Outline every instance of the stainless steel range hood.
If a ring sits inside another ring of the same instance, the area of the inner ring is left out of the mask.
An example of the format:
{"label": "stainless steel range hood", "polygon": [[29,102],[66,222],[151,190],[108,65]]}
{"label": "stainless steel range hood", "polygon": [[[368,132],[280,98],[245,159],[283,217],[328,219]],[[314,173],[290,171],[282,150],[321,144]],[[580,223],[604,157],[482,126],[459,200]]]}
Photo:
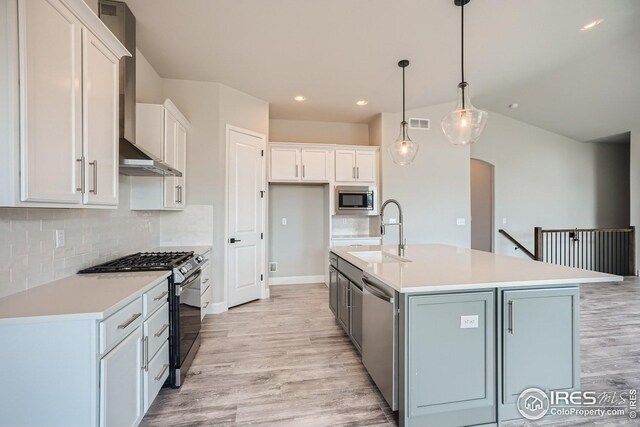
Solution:
{"label": "stainless steel range hood", "polygon": [[128,7],[124,2],[108,0],[99,0],[99,17],[112,32],[131,53],[132,57],[124,57],[120,60],[119,129],[120,141],[119,145],[120,157],[119,171],[121,175],[136,176],[182,176],[181,172],[174,169],[143,150],[135,144],[136,124],[135,114],[136,110],[136,19]]}

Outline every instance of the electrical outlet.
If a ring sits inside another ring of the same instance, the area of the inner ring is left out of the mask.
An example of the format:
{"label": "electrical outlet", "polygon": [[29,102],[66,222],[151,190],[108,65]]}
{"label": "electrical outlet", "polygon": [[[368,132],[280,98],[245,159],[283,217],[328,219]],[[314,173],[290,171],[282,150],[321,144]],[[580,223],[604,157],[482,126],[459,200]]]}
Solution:
{"label": "electrical outlet", "polygon": [[503,218],[502,219],[502,224],[505,225],[507,224],[507,218],[505,217]]}
{"label": "electrical outlet", "polygon": [[288,225],[287,224],[287,218],[283,217],[282,219],[281,217],[281,224],[284,226]]}
{"label": "electrical outlet", "polygon": [[390,218],[389,220],[389,224],[396,224],[397,222],[397,218]]}
{"label": "electrical outlet", "polygon": [[464,226],[466,223],[466,222],[465,218],[457,218],[456,221],[456,225],[460,226]]}
{"label": "electrical outlet", "polygon": [[477,315],[464,315],[460,317],[460,329],[474,328],[478,328],[479,326],[479,316]]}
{"label": "electrical outlet", "polygon": [[58,230],[55,230],[55,248],[61,248],[65,246],[65,234],[64,230],[60,229],[56,229]]}
{"label": "electrical outlet", "polygon": [[269,265],[269,272],[277,272],[277,262],[270,262]]}

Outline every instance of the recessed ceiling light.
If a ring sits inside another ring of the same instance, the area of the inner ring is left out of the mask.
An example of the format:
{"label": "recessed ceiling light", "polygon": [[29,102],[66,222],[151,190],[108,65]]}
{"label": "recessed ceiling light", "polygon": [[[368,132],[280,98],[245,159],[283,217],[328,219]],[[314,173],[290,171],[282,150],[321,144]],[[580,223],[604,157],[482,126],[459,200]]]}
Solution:
{"label": "recessed ceiling light", "polygon": [[368,103],[368,101],[363,99],[362,100],[358,100],[356,103],[356,105],[361,106],[366,106]]}
{"label": "recessed ceiling light", "polygon": [[302,102],[306,100],[307,98],[304,96],[302,95],[298,95],[294,97],[294,99],[295,101]]}
{"label": "recessed ceiling light", "polygon": [[507,106],[511,109],[516,109],[520,106],[519,105],[518,103],[512,103]]}
{"label": "recessed ceiling light", "polygon": [[604,20],[605,19],[599,19],[588,23],[581,28],[581,31],[588,31],[593,29],[601,24]]}

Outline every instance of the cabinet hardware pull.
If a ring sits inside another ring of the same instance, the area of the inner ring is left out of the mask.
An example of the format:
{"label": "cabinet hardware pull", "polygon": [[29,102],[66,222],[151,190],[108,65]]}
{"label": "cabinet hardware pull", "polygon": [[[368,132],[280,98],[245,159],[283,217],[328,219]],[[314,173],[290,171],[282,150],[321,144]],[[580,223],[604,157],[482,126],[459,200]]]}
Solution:
{"label": "cabinet hardware pull", "polygon": [[208,300],[202,308],[205,309],[207,308],[210,303]]}
{"label": "cabinet hardware pull", "polygon": [[508,332],[512,334],[514,334],[515,330],[515,323],[514,306],[513,301],[509,301],[508,303],[509,309],[509,323]]}
{"label": "cabinet hardware pull", "polygon": [[147,361],[147,353],[146,355],[147,348],[145,344],[147,339],[146,335],[145,337],[143,337],[141,341],[142,348],[141,350],[142,360],[141,362],[143,371],[146,367]]}
{"label": "cabinet hardware pull", "polygon": [[148,337],[144,337],[144,356],[145,354],[144,368],[145,372],[148,372],[149,364],[149,352],[148,345],[149,339]]}
{"label": "cabinet hardware pull", "polygon": [[359,179],[359,167],[356,167],[356,179]]}
{"label": "cabinet hardware pull", "polygon": [[82,193],[86,192],[85,191],[85,157],[81,155],[81,158],[75,160],[80,163],[80,179],[81,177],[80,187],[76,187],[76,191],[80,191]]}
{"label": "cabinet hardware pull", "polygon": [[153,299],[153,301],[158,301],[164,298],[168,295],[168,291],[165,291]]}
{"label": "cabinet hardware pull", "polygon": [[180,186],[176,185],[175,187],[174,194],[175,203],[179,203],[178,188]]}
{"label": "cabinet hardware pull", "polygon": [[305,178],[305,165],[302,165],[302,178]]}
{"label": "cabinet hardware pull", "polygon": [[138,318],[143,314],[141,313],[135,313],[137,314],[133,314],[128,320],[121,324],[116,328],[120,329],[124,329],[128,327],[131,324]]}
{"label": "cabinet hardware pull", "polygon": [[352,168],[352,178],[355,179],[356,177],[356,170],[355,166],[353,167]]}
{"label": "cabinet hardware pull", "polygon": [[156,337],[160,337],[169,326],[169,324],[164,324],[162,328],[157,332],[153,335]]}
{"label": "cabinet hardware pull", "polygon": [[163,368],[159,374],[153,379],[156,381],[160,381],[168,368],[169,368],[169,365],[164,363]]}
{"label": "cabinet hardware pull", "polygon": [[99,194],[98,193],[98,162],[99,161],[95,160],[94,161],[89,163],[90,166],[91,164],[94,168],[93,175],[93,190],[89,191],[95,195]]}
{"label": "cabinet hardware pull", "polygon": [[295,170],[295,176],[297,179],[299,172],[299,168],[297,164],[296,163]]}

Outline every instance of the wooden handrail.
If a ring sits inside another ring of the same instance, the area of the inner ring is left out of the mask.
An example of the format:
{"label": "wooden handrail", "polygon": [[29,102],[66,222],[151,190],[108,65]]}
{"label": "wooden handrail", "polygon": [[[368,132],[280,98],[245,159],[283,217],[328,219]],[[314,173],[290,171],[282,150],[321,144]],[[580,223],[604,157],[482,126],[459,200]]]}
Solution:
{"label": "wooden handrail", "polygon": [[509,241],[516,245],[516,249],[519,249],[523,251],[523,253],[529,257],[534,260],[536,259],[535,255],[531,252],[524,246],[507,232],[503,229],[498,229],[499,233],[506,237]]}

